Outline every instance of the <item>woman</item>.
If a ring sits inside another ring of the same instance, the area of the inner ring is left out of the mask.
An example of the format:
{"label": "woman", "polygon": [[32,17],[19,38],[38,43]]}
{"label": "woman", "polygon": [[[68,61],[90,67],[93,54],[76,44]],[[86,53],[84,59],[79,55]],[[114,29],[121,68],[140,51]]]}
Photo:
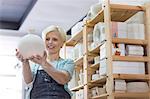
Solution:
{"label": "woman", "polygon": [[[62,59],[59,54],[60,50],[62,47],[66,39],[66,36],[64,31],[60,27],[56,26],[51,26],[47,28],[42,32],[42,39],[43,39],[45,43],[46,51],[42,57],[38,55],[35,55],[31,57],[28,59],[24,59],[22,55],[21,55],[18,50],[16,53],[17,58],[22,62],[23,68],[23,74],[24,80],[27,85],[26,91],[26,99],[71,99],[71,94],[68,88],[67,84],[70,80],[72,76],[74,68],[74,63],[72,60],[66,59]],[[34,63],[36,64],[31,64],[32,61]],[[30,59],[31,62],[29,62]]]}

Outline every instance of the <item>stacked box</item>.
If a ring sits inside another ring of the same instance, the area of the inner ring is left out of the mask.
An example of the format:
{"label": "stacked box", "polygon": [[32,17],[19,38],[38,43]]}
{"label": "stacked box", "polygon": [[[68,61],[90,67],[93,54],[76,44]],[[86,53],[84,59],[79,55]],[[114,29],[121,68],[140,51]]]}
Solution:
{"label": "stacked box", "polygon": [[128,33],[128,38],[131,39],[145,39],[145,35],[144,24],[143,24],[131,23],[133,24],[129,24],[127,25],[128,29],[127,27],[128,31],[127,29]]}
{"label": "stacked box", "polygon": [[113,22],[112,21],[111,28],[112,37],[117,38],[127,38],[127,24],[123,22]]}
{"label": "stacked box", "polygon": [[144,54],[144,48],[140,45],[127,45],[126,48],[126,55],[129,56],[143,56]]}

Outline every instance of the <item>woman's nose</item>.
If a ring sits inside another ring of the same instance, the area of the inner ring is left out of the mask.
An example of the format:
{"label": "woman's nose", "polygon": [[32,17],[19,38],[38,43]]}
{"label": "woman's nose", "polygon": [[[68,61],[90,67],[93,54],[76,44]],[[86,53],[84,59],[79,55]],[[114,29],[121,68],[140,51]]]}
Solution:
{"label": "woman's nose", "polygon": [[50,40],[47,42],[52,43],[52,39],[48,39]]}

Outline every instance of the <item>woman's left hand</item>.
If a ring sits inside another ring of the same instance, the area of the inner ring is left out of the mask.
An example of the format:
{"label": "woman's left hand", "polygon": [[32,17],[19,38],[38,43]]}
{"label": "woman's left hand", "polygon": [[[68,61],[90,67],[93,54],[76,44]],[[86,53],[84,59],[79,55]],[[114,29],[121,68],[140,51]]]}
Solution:
{"label": "woman's left hand", "polygon": [[47,58],[47,54],[45,50],[43,56],[38,55],[34,55],[29,58],[29,60],[30,60],[35,63],[42,65],[40,66],[46,65],[44,64],[48,61],[46,60]]}

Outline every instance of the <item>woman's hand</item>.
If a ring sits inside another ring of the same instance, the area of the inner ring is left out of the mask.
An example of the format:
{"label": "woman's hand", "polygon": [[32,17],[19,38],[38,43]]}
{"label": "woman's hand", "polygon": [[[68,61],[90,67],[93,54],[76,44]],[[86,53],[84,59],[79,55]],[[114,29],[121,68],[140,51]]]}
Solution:
{"label": "woman's hand", "polygon": [[29,56],[29,60],[30,60],[35,63],[40,64],[42,66],[44,66],[46,64],[47,60],[46,61],[47,55],[46,51],[45,50],[43,56],[38,55],[34,55],[30,57]]}
{"label": "woman's hand", "polygon": [[16,50],[16,55],[17,59],[23,63],[28,62],[28,59],[24,59],[22,55],[21,54],[17,48]]}

